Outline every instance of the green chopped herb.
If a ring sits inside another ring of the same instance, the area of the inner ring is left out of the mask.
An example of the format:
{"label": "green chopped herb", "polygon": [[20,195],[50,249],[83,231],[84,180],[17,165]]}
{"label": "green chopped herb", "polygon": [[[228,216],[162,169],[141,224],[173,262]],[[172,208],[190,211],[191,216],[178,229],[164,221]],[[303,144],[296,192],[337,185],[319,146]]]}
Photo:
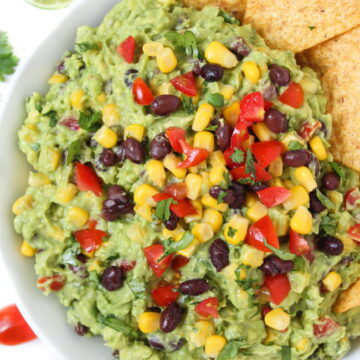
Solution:
{"label": "green chopped herb", "polygon": [[41,102],[36,102],[35,105],[35,109],[40,113],[42,112],[43,106]]}
{"label": "green chopped herb", "polygon": [[63,264],[76,265],[77,265],[77,261],[76,256],[80,254],[80,245],[76,240],[71,246],[66,249],[65,250],[63,254],[62,259]]}
{"label": "green chopped herb", "polygon": [[244,151],[238,148],[235,148],[234,152],[230,157],[232,161],[238,163],[242,163],[244,160],[245,156]]}
{"label": "green chopped herb", "polygon": [[331,162],[329,163],[333,171],[342,179],[346,178],[345,177],[345,173],[342,167],[342,166],[335,162]]}
{"label": "green chopped herb", "polygon": [[12,47],[9,43],[7,34],[4,32],[0,32],[0,81],[5,81],[5,76],[13,74],[17,65],[19,61],[19,60],[13,53],[13,49]]}
{"label": "green chopped herb", "polygon": [[293,140],[289,142],[288,147],[289,150],[299,150],[304,148],[303,144],[302,144],[298,141]]}
{"label": "green chopped herb", "polygon": [[264,184],[260,181],[256,181],[251,177],[247,177],[245,178],[241,178],[236,181],[241,184],[257,185],[261,185]]}
{"label": "green chopped herb", "polygon": [[289,346],[282,346],[281,355],[281,360],[291,360],[292,357],[291,352],[291,347]]}
{"label": "green chopped herb", "polygon": [[250,150],[248,149],[246,154],[245,171],[248,174],[250,174],[250,177],[253,178],[255,177],[255,167],[253,158]]}
{"label": "green chopped herb", "polygon": [[98,320],[99,323],[120,332],[129,337],[136,340],[141,340],[143,337],[141,333],[136,329],[132,328],[132,327],[121,320],[116,318],[112,316],[107,316],[99,315]]}
{"label": "green chopped herb", "polygon": [[202,96],[205,96],[209,90],[208,83],[207,81],[203,81],[202,84]]}
{"label": "green chopped herb", "polygon": [[80,112],[80,116],[78,121],[79,125],[81,128],[90,132],[94,132],[100,128],[101,126],[102,113],[97,111],[95,112],[90,112],[89,114],[83,113],[85,112]]}
{"label": "green chopped herb", "polygon": [[126,282],[128,286],[134,295],[136,299],[146,299],[146,290],[145,283],[142,281],[135,279],[133,279],[129,281],[126,280]]}
{"label": "green chopped herb", "polygon": [[174,253],[180,250],[184,249],[190,245],[194,239],[194,237],[192,233],[188,231],[184,233],[184,234],[179,241],[167,240],[163,241],[162,243],[164,247],[164,253],[158,261],[158,262],[165,258],[165,257]]}
{"label": "green chopped herb", "polygon": [[222,190],[221,190],[217,199],[218,204],[219,203],[222,203],[224,199],[224,198],[227,194],[227,192]]}
{"label": "green chopped herb", "polygon": [[253,279],[247,279],[239,280],[239,278],[236,282],[242,289],[247,291],[253,288],[254,284],[257,281]]}
{"label": "green chopped herb", "polygon": [[173,204],[177,204],[177,201],[172,198],[168,198],[170,199],[165,199],[158,202],[157,203],[155,211],[155,215],[158,220],[168,220],[170,216],[170,205]]}
{"label": "green chopped herb", "polygon": [[41,147],[40,144],[36,143],[35,144],[31,144],[31,146],[32,150],[33,150],[37,152],[39,151]]}
{"label": "green chopped herb", "polygon": [[317,26],[309,26],[309,28],[311,31],[317,28],[315,27]]}
{"label": "green chopped herb", "polygon": [[77,139],[70,144],[67,150],[66,163],[68,165],[70,165],[80,153],[84,142],[84,139]]}
{"label": "green chopped herb", "polygon": [[165,34],[165,38],[173,43],[173,44],[176,48],[181,49],[185,51],[186,55],[191,56],[194,58],[196,58],[200,57],[200,52],[198,48],[196,38],[192,31],[187,31],[183,34],[181,34],[175,31],[170,31]]}
{"label": "green chopped herb", "polygon": [[220,9],[218,15],[223,18],[226,23],[239,25],[240,23],[240,21],[223,10]]}
{"label": "green chopped herb", "polygon": [[337,227],[337,223],[338,223],[337,219],[329,216],[324,216],[321,218],[320,227],[320,231],[326,234],[327,235],[334,235],[334,234],[336,231]]}
{"label": "green chopped herb", "polygon": [[296,258],[296,255],[282,250],[274,247],[268,243],[265,237],[263,237],[263,241],[265,246],[274,252],[274,254],[278,257],[283,260],[292,260]]}
{"label": "green chopped herb", "polygon": [[206,128],[204,129],[207,131],[216,131],[218,129],[218,125],[211,125]]}
{"label": "green chopped herb", "polygon": [[297,271],[304,272],[306,268],[306,263],[303,256],[298,256],[293,260],[294,262],[294,269]]}
{"label": "green chopped herb", "polygon": [[181,96],[182,104],[182,105],[184,109],[188,114],[192,114],[195,113],[196,107],[194,106],[192,98],[184,95]]}
{"label": "green chopped herb", "polygon": [[94,43],[88,42],[84,42],[80,43],[76,43],[75,46],[77,52],[83,53],[92,50],[98,50],[98,45]]}
{"label": "green chopped herb", "polygon": [[328,197],[321,193],[322,192],[318,189],[316,189],[316,195],[319,200],[326,208],[330,210],[334,210],[335,209],[335,205],[334,204]]}
{"label": "green chopped herb", "polygon": [[227,233],[228,236],[232,238],[234,237],[238,230],[230,226],[229,227]]}
{"label": "green chopped herb", "polygon": [[219,108],[224,106],[224,97],[222,94],[218,93],[216,93],[208,95],[207,99],[208,103],[214,106],[215,107],[219,107]]}
{"label": "green chopped herb", "polygon": [[49,118],[49,126],[51,127],[55,127],[59,119],[56,111],[55,110],[51,110],[46,113],[43,115]]}
{"label": "green chopped herb", "polygon": [[236,340],[232,340],[227,343],[220,353],[217,358],[217,360],[230,360],[235,359],[238,353],[240,348],[246,346],[246,342],[245,337],[244,339]]}

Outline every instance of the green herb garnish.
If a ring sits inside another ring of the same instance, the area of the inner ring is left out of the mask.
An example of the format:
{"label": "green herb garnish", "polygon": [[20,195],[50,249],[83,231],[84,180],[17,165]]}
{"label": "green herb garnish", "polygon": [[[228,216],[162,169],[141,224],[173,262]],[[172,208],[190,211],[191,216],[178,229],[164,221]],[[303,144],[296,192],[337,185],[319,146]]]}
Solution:
{"label": "green herb garnish", "polygon": [[224,198],[227,194],[227,192],[223,190],[221,190],[218,196],[217,201],[218,203],[222,203],[224,199]]}
{"label": "green herb garnish", "polygon": [[77,139],[70,144],[67,150],[66,163],[69,166],[80,153],[83,145],[84,140],[82,139]]}
{"label": "green herb garnish", "polygon": [[182,104],[182,105],[184,109],[188,114],[192,114],[195,113],[196,108],[193,103],[192,98],[184,95],[181,96]]}
{"label": "green herb garnish", "polygon": [[100,128],[101,126],[102,113],[97,111],[95,112],[90,112],[89,114],[83,113],[85,112],[80,112],[80,116],[79,118],[78,123],[81,128],[90,132],[94,132]]}
{"label": "green herb garnish", "polygon": [[62,259],[63,264],[76,265],[77,265],[77,261],[76,256],[80,254],[80,245],[76,240],[71,246],[66,249],[65,250],[63,254]]}
{"label": "green herb garnish", "polygon": [[333,171],[342,179],[346,178],[345,177],[345,173],[342,167],[342,166],[335,162],[331,162],[329,163]]}
{"label": "green herb garnish", "polygon": [[49,118],[49,126],[51,127],[55,127],[59,119],[56,111],[52,110],[51,110],[46,113],[43,115]]}
{"label": "green herb garnish", "polygon": [[263,242],[266,247],[273,251],[276,256],[283,260],[292,260],[296,258],[296,255],[282,250],[274,247],[268,243],[265,237],[263,237]]}
{"label": "green herb garnish", "polygon": [[131,338],[136,340],[140,340],[143,338],[141,333],[124,322],[112,316],[107,316],[99,315],[98,320],[99,323],[115,330],[122,333]]}
{"label": "green herb garnish", "polygon": [[329,216],[323,216],[321,219],[320,227],[320,231],[326,234],[327,235],[334,235],[335,231],[336,233],[337,225],[338,223],[336,219]]}
{"label": "green herb garnish", "polygon": [[77,52],[83,53],[92,50],[98,50],[98,45],[94,43],[88,42],[84,42],[80,43],[76,43],[75,46]]}
{"label": "green herb garnish", "polygon": [[245,346],[246,344],[246,340],[244,339],[240,339],[242,340],[232,340],[227,343],[220,353],[217,358],[217,360],[230,360],[235,359],[237,355],[240,348]]}
{"label": "green herb garnish", "polygon": [[11,45],[9,43],[7,34],[4,32],[0,32],[0,81],[5,81],[5,76],[13,74],[17,65],[19,61],[19,60],[13,53],[13,49]]}
{"label": "green herb garnish", "polygon": [[211,125],[206,128],[204,129],[207,131],[216,131],[218,127],[218,125]]}
{"label": "green herb garnish", "polygon": [[303,149],[303,145],[298,141],[293,140],[289,142],[288,147],[289,150],[298,150]]}
{"label": "green herb garnish", "polygon": [[255,176],[255,166],[253,158],[250,150],[248,148],[246,155],[245,168],[245,172],[248,174],[250,174],[250,177],[254,178]]}
{"label": "green herb garnish", "polygon": [[328,197],[321,193],[322,192],[318,189],[316,189],[316,195],[319,200],[327,209],[331,210],[335,209],[335,205],[334,204]]}
{"label": "green herb garnish", "polygon": [[229,227],[227,233],[228,236],[232,238],[234,237],[238,230],[230,226]]}
{"label": "green herb garnish", "polygon": [[194,58],[198,58],[200,56],[200,52],[198,48],[197,43],[195,36],[192,31],[187,31],[183,34],[181,34],[175,31],[170,31],[165,34],[165,38],[173,43],[173,45],[177,48],[182,49],[185,51],[186,55],[191,56]]}
{"label": "green herb garnish", "polygon": [[194,237],[191,232],[186,231],[179,241],[167,240],[163,241],[162,243],[164,247],[164,254],[156,261],[158,262],[160,261],[169,255],[170,255],[180,250],[184,249],[190,245],[194,239]]}
{"label": "green herb garnish", "polygon": [[168,220],[170,216],[170,205],[173,204],[177,204],[177,201],[172,198],[168,198],[170,199],[165,199],[158,202],[157,203],[155,211],[155,215],[158,220]]}
{"label": "green herb garnish", "polygon": [[239,25],[240,23],[240,21],[223,10],[220,9],[218,15],[223,18],[226,23],[234,24]]}
{"label": "green herb garnish", "polygon": [[290,346],[282,346],[281,355],[281,360],[291,360],[292,356],[291,354],[291,350]]}
{"label": "green herb garnish", "polygon": [[136,299],[146,299],[146,290],[145,283],[142,281],[135,279],[133,279],[130,281],[125,280],[128,286],[134,295]]}
{"label": "green herb garnish", "polygon": [[230,157],[233,162],[238,163],[242,163],[244,160],[245,156],[244,151],[238,148],[235,148],[234,152]]}
{"label": "green herb garnish", "polygon": [[218,93],[213,93],[215,94],[210,94],[207,98],[208,103],[214,106],[219,108],[224,106],[224,97],[222,94]]}

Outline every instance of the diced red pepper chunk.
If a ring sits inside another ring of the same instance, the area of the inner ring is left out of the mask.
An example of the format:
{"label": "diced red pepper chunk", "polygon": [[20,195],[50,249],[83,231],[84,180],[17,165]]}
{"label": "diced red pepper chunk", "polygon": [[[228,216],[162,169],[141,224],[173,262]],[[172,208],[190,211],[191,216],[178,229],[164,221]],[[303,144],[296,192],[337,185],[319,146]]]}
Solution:
{"label": "diced red pepper chunk", "polygon": [[276,140],[271,140],[267,141],[258,142],[254,143],[251,148],[254,155],[258,163],[261,167],[265,168],[271,164],[274,160],[280,156],[283,150],[283,146],[282,143]]}
{"label": "diced red pepper chunk", "polygon": [[152,290],[152,297],[154,301],[158,306],[165,307],[174,302],[177,301],[178,298],[180,294],[177,290],[175,286],[170,285],[166,285],[164,286],[160,286]]}
{"label": "diced red pepper chunk", "polygon": [[161,244],[156,244],[147,247],[143,249],[144,253],[145,256],[150,267],[153,271],[154,273],[157,277],[161,277],[162,275],[166,270],[170,264],[172,260],[173,256],[173,254],[167,256],[161,260],[160,260],[164,254],[164,246]]}
{"label": "diced red pepper chunk", "polygon": [[257,192],[257,194],[260,200],[263,204],[269,208],[276,206],[282,203],[290,197],[291,193],[289,190],[283,187],[279,187],[273,186],[274,187],[269,187],[264,189]]}
{"label": "diced red pepper chunk", "polygon": [[299,234],[292,230],[290,230],[289,249],[290,253],[292,253],[298,256],[301,256],[306,255],[311,253],[311,249],[308,243],[305,238],[304,238]]}
{"label": "diced red pepper chunk", "polygon": [[103,193],[101,181],[94,170],[90,167],[79,162],[75,163],[75,181],[80,191],[91,191],[97,196],[102,196]]}
{"label": "diced red pepper chunk", "polygon": [[119,44],[117,48],[117,51],[120,56],[122,56],[127,63],[133,63],[135,51],[136,44],[135,39],[131,36],[129,36],[129,37]]}
{"label": "diced red pepper chunk", "polygon": [[264,100],[263,95],[259,92],[255,92],[244,96],[240,103],[240,116],[244,121],[249,122],[259,122],[264,120]]}
{"label": "diced red pepper chunk", "polygon": [[195,166],[201,163],[205,160],[206,160],[210,153],[206,150],[201,148],[193,147],[187,144],[185,140],[180,139],[179,142],[182,147],[182,151],[186,156],[185,160],[182,161],[178,163],[177,167],[180,168],[187,168]]}
{"label": "diced red pepper chunk", "polygon": [[195,310],[200,316],[205,317],[207,318],[211,316],[214,318],[219,318],[218,307],[219,300],[215,297],[211,297],[202,301],[198,304],[196,305]]}
{"label": "diced red pepper chunk", "polygon": [[82,249],[89,253],[91,253],[95,251],[101,246],[103,242],[103,238],[107,236],[108,235],[106,232],[92,228],[88,228],[90,229],[77,230],[79,231],[74,232],[75,239],[78,241]]}
{"label": "diced red pepper chunk", "polygon": [[279,100],[283,103],[290,106],[294,108],[299,108],[303,106],[304,102],[304,92],[300,84],[293,82],[291,82],[286,90],[279,96]]}
{"label": "diced red pepper chunk", "polygon": [[171,146],[175,152],[182,153],[183,149],[179,141],[184,140],[185,142],[185,137],[186,133],[184,129],[177,127],[170,127],[166,129],[166,135],[169,140]]}
{"label": "diced red pepper chunk", "polygon": [[270,293],[270,301],[278,305],[282,303],[282,302],[288,295],[291,289],[291,285],[289,280],[286,274],[280,274],[273,277],[271,276],[265,276],[265,280],[264,283],[265,285],[268,289]]}
{"label": "diced red pepper chunk", "polygon": [[195,97],[197,94],[196,80],[192,72],[190,72],[183,75],[179,76],[178,76],[170,80],[171,84],[178,90],[184,94],[191,97]]}

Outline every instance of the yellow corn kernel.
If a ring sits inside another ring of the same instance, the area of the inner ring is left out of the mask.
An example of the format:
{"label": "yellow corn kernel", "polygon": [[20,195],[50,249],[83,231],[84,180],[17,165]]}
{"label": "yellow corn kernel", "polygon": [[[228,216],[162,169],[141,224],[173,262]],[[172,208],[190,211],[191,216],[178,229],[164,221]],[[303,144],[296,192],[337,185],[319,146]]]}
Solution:
{"label": "yellow corn kernel", "polygon": [[230,100],[232,97],[235,91],[235,87],[231,85],[225,84],[220,83],[219,86],[219,93],[222,94],[225,100]]}
{"label": "yellow corn kernel", "polygon": [[283,162],[281,156],[279,156],[271,163],[268,169],[268,171],[271,175],[275,177],[279,177],[282,176],[283,172]]}
{"label": "yellow corn kernel", "polygon": [[141,184],[141,185],[137,187],[134,193],[134,200],[135,204],[142,205],[156,206],[156,202],[154,201],[153,196],[159,193],[159,191],[153,187],[147,184]]}
{"label": "yellow corn kernel", "polygon": [[171,238],[175,241],[177,241],[181,239],[185,232],[185,231],[181,225],[177,224],[176,228],[173,230],[169,230],[165,227],[163,227],[162,236],[166,239]]}
{"label": "yellow corn kernel", "polygon": [[186,176],[185,181],[186,186],[187,184],[187,198],[192,199],[190,200],[195,200],[199,197],[201,189],[202,181],[202,175],[194,174],[191,173]]}
{"label": "yellow corn kernel", "polygon": [[301,185],[297,185],[290,188],[291,196],[285,201],[282,204],[285,210],[288,211],[296,209],[300,206],[302,205],[306,205],[310,200],[309,195],[305,188]]}
{"label": "yellow corn kernel", "polygon": [[46,185],[51,184],[51,180],[50,179],[47,175],[41,173],[37,173],[31,172],[30,173],[28,181],[29,186],[34,187],[38,187]]}
{"label": "yellow corn kernel", "polygon": [[190,335],[191,342],[195,347],[199,347],[204,346],[207,338],[215,334],[215,329],[213,323],[209,321],[205,320],[200,320],[194,324],[194,329],[192,333]]}
{"label": "yellow corn kernel", "polygon": [[285,185],[283,181],[278,177],[275,177],[269,181],[269,184],[270,186],[283,187],[285,188]]}
{"label": "yellow corn kernel", "polygon": [[70,98],[70,102],[72,107],[77,110],[82,110],[83,108],[83,103],[85,95],[85,93],[82,89],[78,89],[71,93]]}
{"label": "yellow corn kernel", "polygon": [[342,283],[342,279],[340,274],[338,272],[332,271],[331,272],[326,275],[326,276],[322,281],[323,284],[327,290],[331,292],[336,290]]}
{"label": "yellow corn kernel", "polygon": [[30,257],[34,256],[36,253],[36,249],[35,249],[25,240],[23,240],[23,241],[20,248],[20,252],[23,256]]}
{"label": "yellow corn kernel", "polygon": [[148,42],[144,44],[142,49],[144,54],[147,56],[154,57],[152,56],[157,56],[157,54],[161,52],[164,48],[163,44],[159,42]]}
{"label": "yellow corn kernel", "polygon": [[156,59],[159,70],[163,73],[169,73],[173,71],[176,68],[177,64],[177,59],[172,49],[170,48],[164,48],[156,55]]}
{"label": "yellow corn kernel", "polygon": [[249,266],[253,268],[257,268],[263,264],[265,254],[264,252],[253,247],[249,246],[245,244],[242,248],[240,259],[243,264]]}
{"label": "yellow corn kernel", "polygon": [[206,355],[212,358],[216,358],[225,346],[227,342],[224,336],[218,335],[212,335],[207,338],[205,342],[205,351]]}
{"label": "yellow corn kernel", "polygon": [[218,165],[213,167],[212,167],[209,174],[209,178],[212,185],[218,185],[226,181],[224,175],[227,171],[225,166],[223,165]]}
{"label": "yellow corn kernel", "polygon": [[252,126],[252,129],[256,136],[260,141],[267,141],[272,140],[276,138],[276,134],[272,132],[264,122],[259,122]]}
{"label": "yellow corn kernel", "polygon": [[135,205],[134,208],[135,213],[143,218],[148,221],[151,222],[153,221],[152,216],[152,208],[148,205]]}
{"label": "yellow corn kernel", "polygon": [[311,214],[306,207],[300,205],[297,209],[290,222],[290,225],[291,229],[300,234],[310,234],[312,230],[312,216]]}
{"label": "yellow corn kernel", "polygon": [[247,192],[246,195],[245,204],[248,208],[254,205],[258,202],[258,198],[256,194],[253,192]]}
{"label": "yellow corn kernel", "polygon": [[290,316],[281,308],[277,308],[273,310],[272,310],[265,315],[265,319],[264,320],[266,325],[273,329],[280,331],[286,330],[290,324],[290,320],[291,320]]}
{"label": "yellow corn kernel", "polygon": [[289,150],[289,145],[291,141],[295,141],[301,143],[299,144],[305,145],[305,141],[302,137],[298,135],[293,133],[288,133],[281,141],[281,142],[284,146],[286,150]]}
{"label": "yellow corn kernel", "polygon": [[69,77],[65,75],[59,74],[54,74],[49,78],[48,83],[49,85],[60,84],[65,82],[69,80]]}
{"label": "yellow corn kernel", "polygon": [[303,352],[307,350],[309,346],[309,338],[305,336],[300,339],[300,340],[296,342],[295,347],[298,352]]}
{"label": "yellow corn kernel", "polygon": [[209,124],[213,117],[214,113],[215,110],[213,106],[207,103],[202,103],[199,107],[195,115],[195,117],[192,126],[193,131],[203,131]]}
{"label": "yellow corn kernel", "polygon": [[319,91],[319,85],[313,81],[310,77],[305,74],[304,75],[304,76],[300,82],[299,83],[303,89],[303,90],[312,94],[314,94]]}
{"label": "yellow corn kernel", "polygon": [[220,165],[224,165],[225,166],[226,164],[223,153],[221,150],[217,150],[217,151],[212,152],[210,156],[210,165],[213,167]]}
{"label": "yellow corn kernel", "polygon": [[73,200],[73,199],[76,195],[78,191],[78,189],[76,185],[69,183],[68,183],[59,187],[56,192],[56,198],[57,202],[65,204],[68,203]]}
{"label": "yellow corn kernel", "polygon": [[106,104],[102,109],[103,119],[102,119],[104,124],[108,127],[115,126],[113,125],[118,125],[120,122],[120,113],[116,104]]}
{"label": "yellow corn kernel", "polygon": [[231,68],[235,67],[238,63],[238,61],[235,55],[221,43],[217,41],[212,41],[207,47],[205,51],[205,57],[208,62],[220,65],[225,68]]}
{"label": "yellow corn kernel", "polygon": [[140,142],[142,142],[144,137],[145,128],[143,125],[139,124],[131,124],[126,127],[124,133],[125,138],[129,137],[133,137],[134,138]]}
{"label": "yellow corn kernel", "polygon": [[169,170],[175,177],[180,179],[185,178],[187,172],[186,168],[177,168],[178,163],[182,161],[178,158],[177,158],[175,154],[171,153],[167,155],[166,155],[163,161],[165,168]]}
{"label": "yellow corn kernel", "polygon": [[207,207],[209,207],[218,210],[222,212],[226,211],[228,208],[228,204],[224,203],[218,203],[216,199],[215,199],[209,194],[205,194],[201,199],[202,204]]}
{"label": "yellow corn kernel", "polygon": [[214,134],[210,132],[206,131],[200,131],[195,134],[194,139],[193,146],[199,148],[205,149],[205,150],[209,151],[209,153],[213,152],[215,144]]}
{"label": "yellow corn kernel", "polygon": [[96,141],[102,146],[105,148],[111,148],[116,145],[116,144],[118,140],[118,134],[106,126],[102,126],[95,134],[93,138]]}
{"label": "yellow corn kernel", "polygon": [[295,169],[294,174],[296,181],[301,185],[305,187],[308,192],[310,192],[316,188],[317,184],[315,179],[310,169],[304,166],[302,166]]}
{"label": "yellow corn kernel", "polygon": [[222,113],[226,121],[230,126],[235,127],[236,124],[238,120],[240,112],[240,103],[238,100],[230,105],[224,108]]}
{"label": "yellow corn kernel", "polygon": [[65,234],[63,230],[60,226],[56,225],[51,225],[47,233],[48,236],[58,241],[63,242],[65,241]]}
{"label": "yellow corn kernel", "polygon": [[227,242],[228,242],[233,245],[236,245],[245,240],[249,223],[249,221],[245,218],[238,214],[234,214],[231,218],[229,222],[225,225],[224,230],[224,236]]}
{"label": "yellow corn kernel", "polygon": [[166,95],[175,93],[174,92],[174,88],[172,84],[170,83],[163,83],[155,89],[155,92],[157,96],[162,95]]}
{"label": "yellow corn kernel", "polygon": [[181,255],[185,257],[190,258],[194,253],[199,244],[199,241],[196,239],[194,239],[186,248],[179,250],[176,253],[177,255]]}
{"label": "yellow corn kernel", "polygon": [[160,327],[160,318],[161,314],[156,312],[143,312],[139,317],[138,322],[138,326],[141,332],[146,333],[150,333],[155,331],[159,329]]}
{"label": "yellow corn kernel", "polygon": [[261,76],[261,74],[259,68],[255,62],[251,61],[248,61],[242,64],[242,70],[244,74],[246,79],[251,83],[255,85],[258,83]]}
{"label": "yellow corn kernel", "polygon": [[84,226],[87,222],[89,218],[89,213],[85,210],[79,207],[71,207],[69,210],[67,220],[74,225],[78,227],[80,227]]}
{"label": "yellow corn kernel", "polygon": [[213,229],[211,225],[206,223],[198,223],[194,225],[191,231],[195,238],[201,242],[205,242],[211,239],[214,235]]}
{"label": "yellow corn kernel", "polygon": [[322,140],[319,136],[314,136],[309,142],[311,149],[318,159],[321,161],[325,160],[327,157],[327,153],[326,149]]}
{"label": "yellow corn kernel", "polygon": [[206,209],[204,212],[203,218],[202,221],[204,223],[210,224],[212,227],[215,234],[221,227],[223,223],[223,218],[222,214],[218,211],[214,209]]}
{"label": "yellow corn kernel", "polygon": [[291,180],[287,179],[288,180],[284,180],[284,184],[286,188],[290,189],[294,187],[295,186],[293,182]]}
{"label": "yellow corn kernel", "polygon": [[31,195],[24,195],[16,200],[13,204],[12,207],[12,211],[15,215],[19,215],[26,210],[30,209],[32,206],[32,204],[33,200]]}
{"label": "yellow corn kernel", "polygon": [[255,141],[255,137],[253,135],[249,135],[248,139],[244,140],[242,145],[245,151],[246,150],[251,150],[251,148]]}
{"label": "yellow corn kernel", "polygon": [[[95,271],[99,273],[103,272],[102,271],[102,269],[100,261],[97,259],[92,259],[87,261],[87,264],[89,264],[87,270],[89,271],[87,272]],[[89,253],[85,254],[86,255]],[[89,257],[91,257],[90,255]]]}
{"label": "yellow corn kernel", "polygon": [[268,214],[268,208],[259,201],[256,201],[254,204],[247,209],[247,213],[246,214],[249,219],[254,222],[258,221],[260,219],[266,215]]}
{"label": "yellow corn kernel", "polygon": [[187,223],[187,224],[191,222],[201,220],[202,218],[202,205],[200,201],[196,200],[192,200],[191,202],[194,208],[196,209],[197,213],[193,215],[186,216],[184,219],[185,223]]}
{"label": "yellow corn kernel", "polygon": [[46,162],[47,170],[49,171],[53,171],[57,169],[60,163],[62,155],[61,151],[52,147],[48,147],[43,149],[40,155]]}
{"label": "yellow corn kernel", "polygon": [[146,171],[149,178],[156,186],[160,187],[164,186],[166,179],[166,175],[164,165],[162,161],[152,159],[147,162],[146,167]]}
{"label": "yellow corn kernel", "polygon": [[96,96],[96,99],[100,104],[104,104],[105,103],[107,98],[106,99],[106,94],[103,92],[100,93],[100,94]]}

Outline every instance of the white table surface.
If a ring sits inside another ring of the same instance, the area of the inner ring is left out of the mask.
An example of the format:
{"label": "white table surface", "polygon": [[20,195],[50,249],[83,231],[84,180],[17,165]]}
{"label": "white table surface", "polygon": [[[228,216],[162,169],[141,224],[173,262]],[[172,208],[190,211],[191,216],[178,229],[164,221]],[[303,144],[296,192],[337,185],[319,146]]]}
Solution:
{"label": "white table surface", "polygon": [[[38,46],[42,40],[63,17],[67,14],[68,9],[56,10],[42,10],[34,7],[26,3],[25,0],[0,0],[0,31],[7,31],[11,44],[13,45],[15,54],[19,57],[21,62],[24,62]],[[0,359],[7,360],[33,359],[40,360],[57,360],[57,357],[48,350],[39,340],[35,340],[26,344],[12,347],[0,346]],[[0,262],[0,308],[9,304],[14,303],[14,295],[10,280],[5,277],[3,268]],[[11,75],[5,83],[0,83],[0,102],[2,95],[6,93],[11,82]]]}

